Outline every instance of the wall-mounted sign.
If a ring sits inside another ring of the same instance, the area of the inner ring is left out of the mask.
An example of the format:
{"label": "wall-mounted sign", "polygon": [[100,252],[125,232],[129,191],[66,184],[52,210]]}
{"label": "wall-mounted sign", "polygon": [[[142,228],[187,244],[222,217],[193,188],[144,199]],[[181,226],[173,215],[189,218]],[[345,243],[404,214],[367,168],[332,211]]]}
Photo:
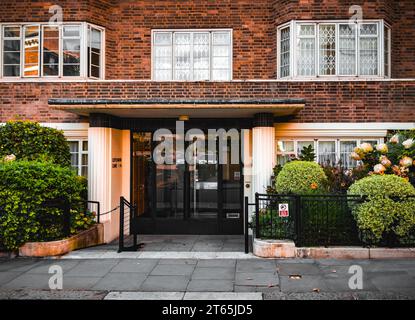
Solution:
{"label": "wall-mounted sign", "polygon": [[236,181],[240,181],[241,176],[239,171],[235,171],[234,174],[234,180]]}
{"label": "wall-mounted sign", "polygon": [[112,158],[112,168],[121,168],[122,166],[122,158]]}
{"label": "wall-mounted sign", "polygon": [[279,217],[289,217],[289,205],[287,204],[279,204]]}

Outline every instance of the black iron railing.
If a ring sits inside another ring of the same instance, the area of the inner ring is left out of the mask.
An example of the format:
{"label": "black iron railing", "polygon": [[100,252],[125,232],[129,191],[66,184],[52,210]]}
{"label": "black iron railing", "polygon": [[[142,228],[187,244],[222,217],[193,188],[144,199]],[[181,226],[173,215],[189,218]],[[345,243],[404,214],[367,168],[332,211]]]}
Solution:
{"label": "black iron railing", "polygon": [[[137,232],[135,228],[136,212],[136,207],[133,205],[123,197],[120,197],[120,204],[119,208],[120,212],[119,237],[119,248],[118,252],[129,251],[137,251],[138,247],[137,240]],[[125,235],[132,235],[133,239],[133,242],[131,246],[125,246]]]}
{"label": "black iron railing", "polygon": [[[271,239],[286,239],[293,240],[297,246],[334,246],[371,245],[362,236],[357,227],[355,219],[353,215],[352,208],[356,205],[365,201],[365,197],[339,194],[333,195],[293,195],[271,194],[255,194],[255,214],[253,218],[253,227],[256,238]],[[386,234],[381,241],[380,245],[391,247],[396,246],[406,246],[415,245],[415,236],[413,243],[408,243],[402,244],[390,234]],[[398,197],[391,197],[396,201],[400,201]]]}

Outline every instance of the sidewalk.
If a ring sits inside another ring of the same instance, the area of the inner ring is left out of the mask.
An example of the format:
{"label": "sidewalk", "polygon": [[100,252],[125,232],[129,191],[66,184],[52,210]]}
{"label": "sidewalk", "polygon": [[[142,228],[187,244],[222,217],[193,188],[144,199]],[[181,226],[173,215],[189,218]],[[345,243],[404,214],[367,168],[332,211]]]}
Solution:
{"label": "sidewalk", "polygon": [[[102,259],[29,259],[18,258],[11,260],[0,260],[0,299],[62,298],[81,299],[162,299],[166,298],[175,299],[246,299],[409,299],[415,299],[415,260],[323,260],[301,259],[285,260],[243,259],[116,259],[112,258]],[[63,291],[49,291],[49,280],[52,274],[47,273],[51,265],[59,265],[63,271]],[[351,275],[348,268],[352,265],[361,266],[363,271],[363,290],[351,290],[348,285]]]}

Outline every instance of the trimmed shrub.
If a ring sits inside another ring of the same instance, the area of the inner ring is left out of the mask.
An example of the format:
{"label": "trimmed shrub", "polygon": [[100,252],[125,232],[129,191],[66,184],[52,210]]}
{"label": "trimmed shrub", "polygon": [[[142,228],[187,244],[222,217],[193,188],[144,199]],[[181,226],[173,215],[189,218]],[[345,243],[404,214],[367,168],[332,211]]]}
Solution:
{"label": "trimmed shrub", "polygon": [[18,160],[43,160],[64,166],[70,166],[70,152],[68,144],[62,131],[47,127],[43,127],[39,124],[35,122],[25,121],[9,121],[4,126],[0,126],[0,157],[2,158],[8,155],[15,155]]}
{"label": "trimmed shrub", "polygon": [[276,191],[281,194],[319,194],[326,193],[327,189],[327,178],[322,168],[317,163],[310,161],[293,161],[284,165],[276,180]]}
{"label": "trimmed shrub", "polygon": [[79,202],[86,193],[86,180],[76,175],[70,168],[44,162],[15,161],[7,163],[0,164],[0,238],[6,248],[14,251],[27,241],[49,241],[63,238],[62,224],[63,220],[63,210],[55,208],[48,208],[43,205],[46,200],[67,199],[71,204],[71,232],[75,233],[88,228],[94,223],[92,213],[85,212]]}
{"label": "trimmed shrub", "polygon": [[362,233],[363,241],[369,244],[379,244],[384,239],[392,238],[402,243],[407,242],[415,229],[415,198],[408,198],[408,196],[415,196],[415,189],[406,179],[393,175],[373,175],[357,181],[349,188],[348,194],[352,195],[367,196],[364,203],[352,206],[354,216],[358,227]]}

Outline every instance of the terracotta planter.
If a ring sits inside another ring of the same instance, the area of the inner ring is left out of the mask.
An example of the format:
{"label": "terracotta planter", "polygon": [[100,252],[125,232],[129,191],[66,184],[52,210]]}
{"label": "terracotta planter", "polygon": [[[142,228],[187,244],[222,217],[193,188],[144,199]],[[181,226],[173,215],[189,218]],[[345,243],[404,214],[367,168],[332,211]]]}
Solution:
{"label": "terracotta planter", "polygon": [[97,224],[89,229],[81,232],[69,238],[61,240],[46,242],[29,242],[25,244],[19,248],[19,255],[27,257],[36,257],[55,256],[62,255],[74,250],[80,249],[97,245],[104,243],[104,229],[102,224]]}

